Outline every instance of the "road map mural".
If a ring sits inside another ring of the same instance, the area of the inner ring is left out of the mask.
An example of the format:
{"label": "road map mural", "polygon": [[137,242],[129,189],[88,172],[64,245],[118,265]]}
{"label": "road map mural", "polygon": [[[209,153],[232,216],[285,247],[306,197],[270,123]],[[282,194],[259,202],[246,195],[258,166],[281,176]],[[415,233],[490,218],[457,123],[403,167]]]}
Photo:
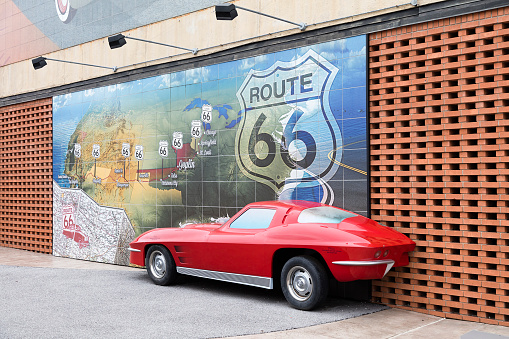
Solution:
{"label": "road map mural", "polygon": [[54,210],[54,255],[124,264],[128,263],[127,245],[137,234],[158,227],[178,227],[186,224],[231,216],[247,203],[264,200],[297,199],[322,202],[363,214],[367,213],[366,54],[366,36],[359,36],[145,79],[53,97],[53,146]]}

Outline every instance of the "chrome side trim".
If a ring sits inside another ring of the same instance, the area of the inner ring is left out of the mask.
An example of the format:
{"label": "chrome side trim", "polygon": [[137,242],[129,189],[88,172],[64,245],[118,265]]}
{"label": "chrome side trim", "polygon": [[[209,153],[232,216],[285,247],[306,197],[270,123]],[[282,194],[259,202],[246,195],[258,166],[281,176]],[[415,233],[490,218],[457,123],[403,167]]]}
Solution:
{"label": "chrome side trim", "polygon": [[181,267],[177,266],[176,268],[178,273],[188,275],[204,278],[235,283],[245,285],[258,287],[268,289],[273,289],[273,278],[247,275],[231,273],[214,271],[204,270],[191,268]]}
{"label": "chrome side trim", "polygon": [[367,261],[336,261],[332,263],[338,265],[353,266],[367,266],[383,264],[393,264],[396,262],[393,260],[387,260]]}
{"label": "chrome side trim", "polygon": [[141,252],[141,250],[136,249],[132,248],[128,248],[129,251],[132,252]]}
{"label": "chrome side trim", "polygon": [[393,266],[395,262],[394,260],[388,259],[386,260],[362,261],[335,261],[331,263],[338,265],[351,266],[368,266],[384,264],[387,265],[386,268],[384,275],[385,276]]}

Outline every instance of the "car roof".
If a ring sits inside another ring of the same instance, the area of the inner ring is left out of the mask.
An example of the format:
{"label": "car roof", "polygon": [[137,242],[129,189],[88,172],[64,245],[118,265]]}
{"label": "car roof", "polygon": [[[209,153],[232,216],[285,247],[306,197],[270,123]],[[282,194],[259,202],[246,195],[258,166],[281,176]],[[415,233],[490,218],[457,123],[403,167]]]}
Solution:
{"label": "car roof", "polygon": [[267,201],[255,202],[248,205],[249,207],[253,207],[282,208],[280,207],[287,208],[296,208],[302,210],[307,208],[323,206],[328,206],[321,203],[299,200],[282,200],[278,201]]}

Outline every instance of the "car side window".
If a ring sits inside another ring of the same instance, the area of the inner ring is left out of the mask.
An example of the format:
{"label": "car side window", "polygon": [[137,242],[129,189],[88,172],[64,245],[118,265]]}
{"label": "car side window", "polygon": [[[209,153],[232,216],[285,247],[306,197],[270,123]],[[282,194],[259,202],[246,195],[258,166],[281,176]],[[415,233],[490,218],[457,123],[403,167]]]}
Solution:
{"label": "car side window", "polygon": [[275,214],[276,210],[274,209],[255,208],[251,208],[247,210],[235,220],[231,223],[229,227],[236,229],[264,229],[268,228]]}

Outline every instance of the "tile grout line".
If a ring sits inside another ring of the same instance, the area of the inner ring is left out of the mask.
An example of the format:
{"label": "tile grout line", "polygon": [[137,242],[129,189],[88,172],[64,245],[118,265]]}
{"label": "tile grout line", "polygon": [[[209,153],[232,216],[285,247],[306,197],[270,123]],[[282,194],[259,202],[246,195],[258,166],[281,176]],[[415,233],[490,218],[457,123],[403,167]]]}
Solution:
{"label": "tile grout line", "polygon": [[388,339],[395,338],[408,333],[415,331],[428,326],[435,324],[444,320],[446,320],[446,318],[440,318],[440,319],[431,323],[423,325],[413,329],[388,337]]}

